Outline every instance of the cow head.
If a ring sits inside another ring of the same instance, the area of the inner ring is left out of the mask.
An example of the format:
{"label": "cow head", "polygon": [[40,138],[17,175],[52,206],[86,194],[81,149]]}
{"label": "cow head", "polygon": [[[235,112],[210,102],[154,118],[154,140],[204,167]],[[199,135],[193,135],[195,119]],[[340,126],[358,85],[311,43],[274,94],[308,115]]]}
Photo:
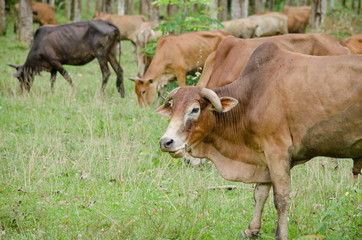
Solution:
{"label": "cow head", "polygon": [[158,108],[156,112],[161,115],[172,118],[166,132],[159,141],[161,150],[165,152],[169,152],[173,157],[182,157],[187,150],[192,156],[192,149],[206,137],[215,127],[215,114],[221,114],[230,110],[237,105],[238,101],[236,99],[229,97],[218,97],[216,93],[209,89],[190,86],[186,87],[177,88],[170,92],[165,101],[164,105]]}
{"label": "cow head", "polygon": [[139,105],[141,108],[146,107],[152,104],[154,97],[156,93],[157,83],[155,83],[152,79],[144,80],[141,78],[128,78],[131,80],[135,82],[135,92],[137,96]]}
{"label": "cow head", "polygon": [[21,91],[22,90],[30,91],[31,86],[32,86],[34,74],[32,70],[30,69],[24,68],[24,66],[22,64],[21,66],[14,64],[7,64],[10,66],[14,68],[16,68],[17,71],[13,76],[19,79]]}

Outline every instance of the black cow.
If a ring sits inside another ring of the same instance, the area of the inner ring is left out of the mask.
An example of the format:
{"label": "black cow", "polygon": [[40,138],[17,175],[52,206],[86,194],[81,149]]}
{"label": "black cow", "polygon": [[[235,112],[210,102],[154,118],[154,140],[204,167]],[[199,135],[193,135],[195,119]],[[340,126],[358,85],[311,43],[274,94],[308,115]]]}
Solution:
{"label": "black cow", "polygon": [[103,92],[106,86],[110,73],[107,62],[109,62],[117,75],[117,81],[116,86],[122,97],[124,97],[123,75],[123,71],[116,58],[116,46],[120,40],[119,29],[109,22],[101,20],[93,20],[86,22],[80,22],[56,26],[47,26],[39,28],[35,33],[33,45],[29,53],[26,61],[24,65],[20,66],[9,64],[10,66],[15,67],[18,71],[13,75],[18,78],[20,82],[21,90],[25,89],[29,92],[35,75],[42,71],[46,71],[51,72],[51,90],[53,90],[57,71],[61,73],[68,82],[74,88],[72,81],[67,71],[63,68],[62,64],[71,65],[83,65],[97,58],[101,68],[103,80],[101,90]]}

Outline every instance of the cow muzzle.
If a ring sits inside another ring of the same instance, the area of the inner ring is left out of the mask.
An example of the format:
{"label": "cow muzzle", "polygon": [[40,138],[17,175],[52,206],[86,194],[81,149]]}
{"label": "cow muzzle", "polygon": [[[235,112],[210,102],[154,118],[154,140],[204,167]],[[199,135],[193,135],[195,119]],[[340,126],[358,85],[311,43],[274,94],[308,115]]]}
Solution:
{"label": "cow muzzle", "polygon": [[182,158],[185,154],[185,147],[179,148],[180,149],[175,149],[175,141],[171,138],[163,137],[165,138],[161,138],[159,142],[160,146],[160,149],[164,152],[168,152],[172,157],[177,158]]}

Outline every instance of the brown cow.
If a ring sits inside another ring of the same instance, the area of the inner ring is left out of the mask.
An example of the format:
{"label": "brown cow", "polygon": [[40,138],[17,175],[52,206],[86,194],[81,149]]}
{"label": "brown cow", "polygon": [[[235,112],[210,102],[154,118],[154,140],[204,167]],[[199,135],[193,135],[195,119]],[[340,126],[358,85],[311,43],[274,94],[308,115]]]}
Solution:
{"label": "brown cow", "polygon": [[240,19],[236,19],[222,22],[223,27],[225,28],[220,31],[223,31],[235,37],[242,38],[253,38],[256,30],[257,26],[256,22],[248,18],[244,18]]}
{"label": "brown cow", "polygon": [[286,6],[283,8],[283,12],[288,18],[288,32],[291,33],[305,33],[306,27],[308,26],[310,17],[311,7],[310,6],[306,6],[294,7]]}
{"label": "brown cow", "polygon": [[[236,80],[242,72],[249,58],[257,47],[266,42],[274,42],[284,49],[295,52],[299,52],[304,54],[321,56],[332,55],[344,55],[349,54],[349,51],[340,40],[326,34],[289,34],[285,35],[252,39],[239,39],[232,37],[224,39],[220,44],[217,50],[214,63],[208,60],[209,64],[204,66],[204,71],[197,85],[201,87],[213,88],[222,86],[230,83]],[[212,68],[212,73],[204,74],[204,72],[210,72],[210,68]]]}
{"label": "brown cow", "polygon": [[129,40],[134,44],[136,44],[137,38],[137,33],[142,23],[146,22],[146,18],[142,15],[126,15],[106,14],[102,12],[98,11],[96,11],[93,17],[93,19],[99,19],[111,22],[112,23],[119,29],[121,37],[121,40]]}
{"label": "brown cow", "polygon": [[251,15],[253,16],[248,17],[248,19],[254,21],[257,26],[255,30],[254,37],[262,37],[278,35],[287,34],[288,32],[288,20],[287,16],[281,13],[275,12],[264,12],[266,13],[255,15]]}
{"label": "brown cow", "polygon": [[209,54],[215,51],[221,40],[230,35],[220,31],[201,31],[197,32],[191,32],[174,35],[170,35],[164,36],[158,41],[154,57],[150,65],[142,79],[136,78],[132,78],[135,82],[135,89],[138,99],[139,106],[144,107],[152,104],[157,91],[159,91],[159,96],[156,104],[157,106],[160,102],[162,94],[166,85],[177,79],[179,86],[185,86],[186,78],[186,74],[194,72],[203,66],[205,61]]}
{"label": "brown cow", "polygon": [[[55,13],[55,8],[49,4],[33,1],[31,2],[33,14],[33,23],[39,23],[40,26],[51,24],[49,25],[56,25],[58,24]],[[14,5],[15,19],[14,31],[16,32],[18,27],[19,15],[20,8],[20,4],[19,2]]]}
{"label": "brown cow", "polygon": [[239,79],[229,85],[211,90],[192,86],[178,88],[171,92],[167,97],[164,105],[157,110],[159,114],[171,117],[170,123],[160,142],[161,150],[175,156],[181,156],[184,151],[197,158],[207,157],[213,162],[220,173],[226,180],[250,183],[257,183],[254,192],[255,207],[253,216],[248,228],[241,236],[250,238],[260,236],[262,210],[273,185],[274,201],[278,215],[278,226],[276,232],[276,239],[288,240],[288,209],[291,179],[290,175],[292,167],[304,163],[317,156],[323,156],[341,158],[353,158],[354,162],[353,174],[355,178],[361,173],[362,157],[362,55],[327,56],[319,57],[290,52],[279,48],[276,44],[268,42],[256,49]]}
{"label": "brown cow", "polygon": [[347,38],[344,42],[346,45],[350,50],[352,54],[362,54],[362,34],[357,34],[359,35],[350,36],[352,37]]}
{"label": "brown cow", "polygon": [[138,72],[137,76],[142,77],[145,71],[146,71],[150,64],[152,59],[151,57],[147,57],[146,53],[141,50],[148,46],[147,45],[147,44],[152,42],[160,37],[161,37],[162,33],[160,30],[156,31],[152,30],[158,26],[158,24],[153,22],[144,22],[140,27],[138,30],[137,34],[136,49],[138,68]]}

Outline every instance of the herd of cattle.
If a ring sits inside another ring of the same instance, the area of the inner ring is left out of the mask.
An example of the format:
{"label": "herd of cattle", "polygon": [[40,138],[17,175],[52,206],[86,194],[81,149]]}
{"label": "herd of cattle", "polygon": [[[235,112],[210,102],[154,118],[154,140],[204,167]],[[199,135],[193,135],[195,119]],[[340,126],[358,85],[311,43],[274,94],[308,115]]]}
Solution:
{"label": "herd of cattle", "polygon": [[[272,185],[278,217],[277,239],[288,239],[288,208],[290,188],[290,171],[292,167],[304,163],[317,156],[353,159],[353,174],[356,179],[362,171],[362,33],[342,41],[326,34],[305,34],[311,7],[285,7],[282,13],[265,12],[242,19],[225,22],[223,31],[203,31],[164,36],[159,39],[153,59],[147,58],[141,50],[147,44],[162,34],[152,29],[158,24],[147,22],[144,16],[120,16],[96,12],[92,21],[41,27],[35,33],[34,42],[24,65],[10,65],[17,69],[15,75],[20,81],[21,89],[30,90],[34,75],[44,70],[51,72],[51,87],[53,89],[57,71],[73,86],[72,80],[62,65],[84,65],[96,57],[101,67],[103,80],[101,91],[105,88],[109,76],[108,61],[117,75],[117,89],[124,98],[123,71],[116,58],[116,47],[120,40],[129,40],[135,45],[138,63],[138,77],[132,78],[140,107],[150,106],[158,93],[157,106],[161,103],[163,93],[167,84],[177,79],[179,87],[171,91],[157,113],[170,118],[169,126],[159,142],[161,150],[169,153],[174,157],[181,157],[187,154],[199,158],[209,158],[224,178],[233,181],[257,183],[254,190],[255,210],[248,228],[241,235],[247,238],[259,237],[261,230],[261,219],[263,208]],[[185,86],[186,75],[202,69],[201,77],[196,86]],[[36,17],[41,17],[41,10],[36,10]]]}

